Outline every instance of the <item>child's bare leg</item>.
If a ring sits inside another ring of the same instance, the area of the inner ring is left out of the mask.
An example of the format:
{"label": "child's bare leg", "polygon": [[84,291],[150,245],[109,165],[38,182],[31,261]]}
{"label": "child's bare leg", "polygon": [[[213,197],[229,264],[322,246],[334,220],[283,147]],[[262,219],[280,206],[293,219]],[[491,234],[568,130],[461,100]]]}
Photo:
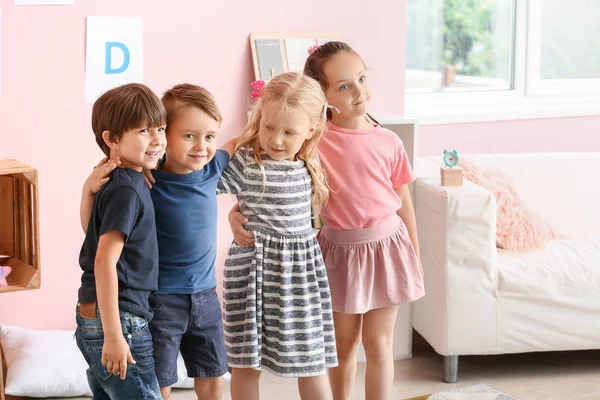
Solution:
{"label": "child's bare leg", "polygon": [[318,376],[298,378],[298,387],[301,399],[304,400],[331,400],[332,398],[331,390],[328,379],[326,374]]}
{"label": "child's bare leg", "polygon": [[357,369],[356,360],[356,356],[361,338],[362,314],[348,314],[333,312],[338,360],[339,367],[329,369],[329,377],[334,400],[349,400],[351,396]]}
{"label": "child's bare leg", "polygon": [[223,393],[223,377],[219,377],[203,378],[196,377],[194,380],[194,387],[196,395],[198,399],[205,400],[221,400]]}
{"label": "child's bare leg", "polygon": [[168,387],[161,387],[160,390],[163,400],[169,400],[171,392],[171,388],[170,386]]}
{"label": "child's bare leg", "polygon": [[231,397],[232,400],[259,400],[259,383],[260,371],[249,368],[233,368],[230,385]]}
{"label": "child's bare leg", "polygon": [[390,399],[394,377],[393,342],[393,335],[395,322],[398,310],[398,306],[372,310],[363,315],[363,326],[362,339],[367,361],[365,386],[366,400],[386,400]]}

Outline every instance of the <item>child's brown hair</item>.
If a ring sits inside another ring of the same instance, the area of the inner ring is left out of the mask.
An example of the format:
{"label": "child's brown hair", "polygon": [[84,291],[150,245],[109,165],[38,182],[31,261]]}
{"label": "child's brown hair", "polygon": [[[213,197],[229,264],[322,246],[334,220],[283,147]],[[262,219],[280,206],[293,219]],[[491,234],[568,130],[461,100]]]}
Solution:
{"label": "child's brown hair", "polygon": [[103,131],[109,131],[112,137],[120,138],[125,131],[147,124],[148,127],[156,127],[164,125],[167,117],[165,108],[156,94],[145,85],[137,83],[129,83],[111,89],[101,95],[95,102],[92,109],[92,127],[97,143],[106,156],[110,156],[110,149],[102,137]]}
{"label": "child's brown hair", "polygon": [[[362,57],[347,44],[347,43],[339,41],[330,41],[316,48],[314,52],[307,58],[304,68],[304,74],[314,79],[321,84],[324,92],[326,92],[328,88],[328,83],[324,71],[324,65],[334,56],[342,52],[349,52],[358,56],[362,62]],[[367,116],[375,123],[380,124],[371,115],[367,113]],[[331,119],[331,110],[327,110],[327,115],[328,119]]]}
{"label": "child's brown hair", "polygon": [[196,107],[204,112],[220,124],[223,120],[218,106],[214,97],[209,91],[202,87],[188,83],[176,85],[164,93],[162,97],[162,102],[166,109],[167,113],[167,134],[169,124],[176,116],[178,111],[184,108],[191,107]]}

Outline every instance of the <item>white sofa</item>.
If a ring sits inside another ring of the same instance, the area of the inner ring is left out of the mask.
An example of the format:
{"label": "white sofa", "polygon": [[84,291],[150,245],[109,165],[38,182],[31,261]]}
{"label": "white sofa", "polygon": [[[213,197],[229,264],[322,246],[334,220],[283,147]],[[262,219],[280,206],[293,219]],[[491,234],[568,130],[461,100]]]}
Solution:
{"label": "white sofa", "polygon": [[414,190],[421,254],[425,275],[426,296],[413,305],[413,326],[445,360],[444,380],[451,383],[457,380],[458,356],[569,350],[600,349],[600,153],[553,153],[549,154],[512,154],[478,155],[469,158],[479,164],[498,166],[511,177],[520,197],[525,200],[529,208],[544,218],[567,238],[549,242],[544,248],[524,253],[516,253],[497,249],[495,241],[496,203],[491,192],[466,180],[463,187],[442,187],[440,183],[439,158],[418,158],[417,163],[417,179]]}

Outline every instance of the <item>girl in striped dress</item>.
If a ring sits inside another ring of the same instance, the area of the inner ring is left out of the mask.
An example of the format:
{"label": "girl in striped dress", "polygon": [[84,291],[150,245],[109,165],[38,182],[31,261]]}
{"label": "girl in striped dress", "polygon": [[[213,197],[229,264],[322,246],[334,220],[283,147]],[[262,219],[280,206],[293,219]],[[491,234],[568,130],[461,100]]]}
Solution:
{"label": "girl in striped dress", "polygon": [[255,91],[257,101],[238,144],[236,152],[222,176],[218,189],[222,193],[236,194],[242,212],[248,220],[245,228],[254,233],[254,246],[242,248],[233,241],[227,257],[224,274],[224,326],[229,365],[232,369],[231,391],[232,399],[259,399],[259,371],[264,368],[280,376],[297,378],[300,395],[304,399],[331,399],[331,394],[326,373],[328,368],[337,366],[337,359],[330,292],[322,254],[311,225],[311,211],[324,204],[328,196],[326,181],[315,149],[325,129],[327,104],[323,91],[317,81],[298,73],[285,73],[277,76],[264,87]]}
{"label": "girl in striped dress", "polygon": [[[304,74],[318,81],[336,111],[329,113],[325,132],[317,147],[323,168],[327,174],[330,196],[320,215],[324,224],[317,237],[320,244],[327,269],[331,292],[339,367],[330,369],[329,374],[334,400],[347,400],[351,398],[357,368],[356,355],[362,340],[366,357],[365,393],[368,400],[390,400],[394,378],[393,344],[395,323],[399,305],[414,301],[424,296],[424,282],[415,215],[408,185],[415,177],[402,142],[395,133],[380,126],[368,113],[371,99],[371,92],[365,62],[346,42],[330,41],[318,47],[312,47],[304,69]],[[239,226],[242,220],[234,209],[230,215],[230,223],[237,243],[243,245],[253,238]]]}

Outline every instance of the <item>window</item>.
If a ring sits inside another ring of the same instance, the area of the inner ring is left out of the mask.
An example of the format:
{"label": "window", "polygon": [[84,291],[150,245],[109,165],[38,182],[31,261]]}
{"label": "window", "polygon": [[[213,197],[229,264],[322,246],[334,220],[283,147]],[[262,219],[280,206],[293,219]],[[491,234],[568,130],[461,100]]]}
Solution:
{"label": "window", "polygon": [[467,90],[509,90],[513,88],[512,76],[514,53],[514,45],[513,34],[515,26],[514,0],[407,0],[407,60],[406,83],[408,92],[454,91]]}
{"label": "window", "polygon": [[600,0],[576,0],[566,3],[560,0],[530,0],[528,19],[529,34],[528,39],[529,52],[527,91],[529,95],[555,95],[574,94],[587,95],[600,94],[600,25],[598,21],[600,17]]}
{"label": "window", "polygon": [[406,115],[419,118],[420,123],[440,123],[578,115],[600,115],[600,25],[597,21],[600,16],[600,0],[594,0],[448,0],[407,0],[406,75]]}

